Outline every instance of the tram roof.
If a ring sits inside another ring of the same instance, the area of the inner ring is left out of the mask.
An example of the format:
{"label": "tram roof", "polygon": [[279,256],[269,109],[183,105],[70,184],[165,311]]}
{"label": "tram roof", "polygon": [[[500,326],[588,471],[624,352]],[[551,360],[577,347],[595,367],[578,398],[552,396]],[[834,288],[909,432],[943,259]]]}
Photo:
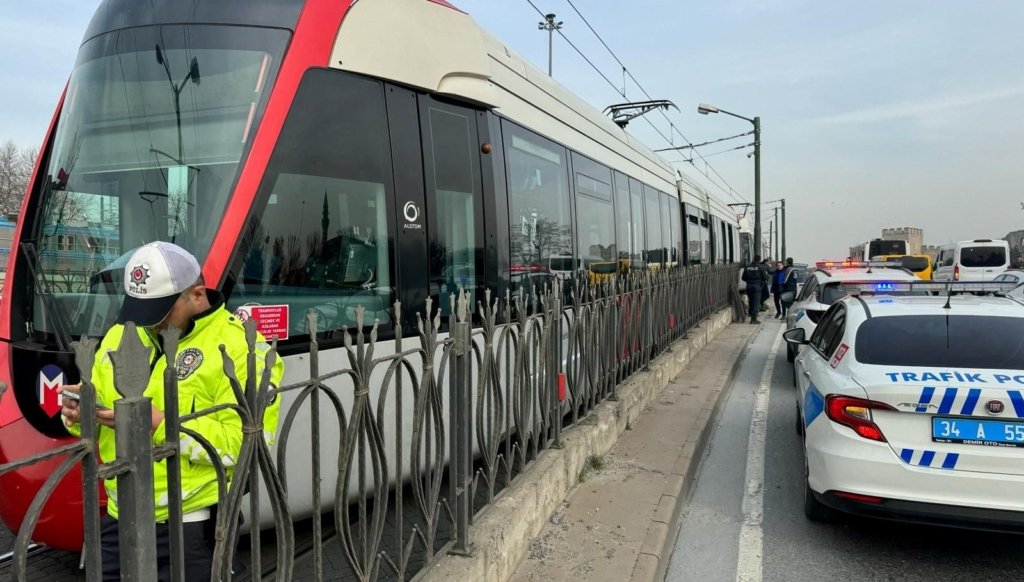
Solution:
{"label": "tram roof", "polygon": [[[469,15],[422,0],[390,0],[386,2],[359,2],[354,4],[342,25],[331,59],[333,67],[386,79],[482,104],[512,120],[617,170],[622,171],[666,192],[677,192],[677,169],[600,112],[516,53],[477,24]],[[706,192],[687,178],[684,192],[695,195],[690,203],[705,204]]]}

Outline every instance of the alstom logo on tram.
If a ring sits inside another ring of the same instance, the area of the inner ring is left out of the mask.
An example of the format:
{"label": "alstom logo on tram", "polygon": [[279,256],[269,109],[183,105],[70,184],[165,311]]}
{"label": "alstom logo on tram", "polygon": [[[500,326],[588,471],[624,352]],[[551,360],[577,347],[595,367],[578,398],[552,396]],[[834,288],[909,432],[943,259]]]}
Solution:
{"label": "alstom logo on tram", "polygon": [[[378,323],[385,353],[395,325],[392,304],[401,300],[405,321],[424,311],[426,298],[464,287],[480,300],[486,288],[500,295],[508,288],[554,280],[556,267],[603,277],[622,270],[737,261],[753,249],[740,247],[749,230],[725,204],[678,174],[670,164],[478,27],[471,17],[442,0],[395,0],[353,3],[346,0],[203,0],[153,3],[143,0],[103,0],[83,37],[75,67],[46,136],[14,234],[0,313],[0,380],[11,386],[0,402],[0,463],[59,446],[68,438],[50,400],[40,395],[59,368],[68,382],[78,381],[69,344],[83,335],[101,336],[114,320],[127,252],[153,239],[173,241],[191,250],[200,260],[206,282],[224,291],[231,309],[272,308],[290,383],[303,374],[298,359],[310,349],[304,314],[314,308],[327,331],[354,327],[357,306]],[[77,550],[82,537],[80,475],[73,470],[50,498],[36,532],[37,542]],[[0,517],[16,531],[33,496],[55,464],[0,477]],[[73,228],[105,241],[103,253],[60,254],[58,231]],[[323,340],[319,359],[325,366],[344,357],[339,343]],[[289,458],[290,475],[309,475],[309,458]]]}

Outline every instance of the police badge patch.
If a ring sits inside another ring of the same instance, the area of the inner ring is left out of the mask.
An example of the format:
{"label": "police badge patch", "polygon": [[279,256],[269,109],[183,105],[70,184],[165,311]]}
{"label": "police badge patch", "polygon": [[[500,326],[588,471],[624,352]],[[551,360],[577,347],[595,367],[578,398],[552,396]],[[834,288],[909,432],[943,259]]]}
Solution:
{"label": "police badge patch", "polygon": [[178,355],[176,362],[177,377],[179,381],[183,381],[199,368],[203,361],[203,354],[198,348],[187,348]]}

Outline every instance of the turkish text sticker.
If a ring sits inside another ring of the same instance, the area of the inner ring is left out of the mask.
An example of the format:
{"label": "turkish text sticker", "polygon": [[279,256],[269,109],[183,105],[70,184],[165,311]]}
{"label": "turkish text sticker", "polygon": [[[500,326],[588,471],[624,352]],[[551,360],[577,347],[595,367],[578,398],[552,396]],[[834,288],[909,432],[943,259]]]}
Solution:
{"label": "turkish text sticker", "polygon": [[252,319],[256,320],[257,324],[257,329],[264,337],[267,341],[280,340],[287,340],[289,336],[289,306],[285,304],[280,305],[269,305],[249,306],[248,308]]}
{"label": "turkish text sticker", "polygon": [[843,343],[838,348],[830,363],[831,367],[836,368],[841,362],[843,358],[848,350],[848,344]]}

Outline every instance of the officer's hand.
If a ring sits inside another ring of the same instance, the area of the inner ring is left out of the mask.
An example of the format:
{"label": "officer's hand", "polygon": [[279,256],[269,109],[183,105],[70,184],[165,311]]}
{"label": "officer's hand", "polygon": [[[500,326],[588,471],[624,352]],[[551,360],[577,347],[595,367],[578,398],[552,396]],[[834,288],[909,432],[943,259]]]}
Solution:
{"label": "officer's hand", "polygon": [[[81,384],[73,385],[62,385],[57,392],[61,395],[62,406],[61,411],[65,424],[69,427],[79,422],[79,401],[76,397],[80,392]],[[66,394],[72,395],[67,397],[63,397]]]}
{"label": "officer's hand", "polygon": [[112,428],[115,426],[114,415],[114,410],[107,408],[97,408],[96,413],[96,417],[98,424]]}
{"label": "officer's hand", "polygon": [[165,417],[165,413],[154,406],[152,407],[151,424],[151,432],[155,433],[160,424],[162,423]]}

